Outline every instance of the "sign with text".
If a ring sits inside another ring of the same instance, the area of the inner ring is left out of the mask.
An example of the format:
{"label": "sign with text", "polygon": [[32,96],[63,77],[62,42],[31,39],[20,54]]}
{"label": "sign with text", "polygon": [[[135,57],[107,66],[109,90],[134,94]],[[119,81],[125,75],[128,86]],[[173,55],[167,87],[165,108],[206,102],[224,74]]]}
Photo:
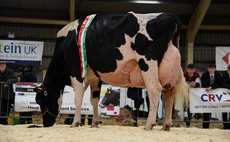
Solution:
{"label": "sign with text", "polygon": [[41,65],[44,42],[36,41],[32,41],[14,40],[0,40],[0,59],[4,61],[6,61],[7,64],[20,65],[30,64],[35,65]]}
{"label": "sign with text", "polygon": [[36,92],[33,92],[33,88],[34,88],[41,85],[40,83],[16,83],[15,88],[15,111],[18,112],[35,111],[40,111],[40,107],[36,102],[35,100]]}
{"label": "sign with text", "polygon": [[217,65],[216,69],[220,71],[224,71],[227,70],[227,67],[230,63],[230,47],[216,47],[216,67]]}
{"label": "sign with text", "polygon": [[230,89],[221,88],[215,89],[213,89],[209,91],[205,91],[205,88],[191,88],[190,91],[190,111],[193,113],[202,113],[221,112],[230,112]]}
{"label": "sign with text", "polygon": [[[75,96],[75,94],[72,87],[68,86],[65,86],[63,94],[63,98],[62,102],[61,109],[60,113],[71,114],[75,114],[75,109],[76,109],[74,100]],[[81,114],[84,114],[89,115],[93,114],[93,110],[92,106],[90,102],[90,93],[91,95],[90,87],[88,87],[85,92],[84,94],[81,110]]]}
{"label": "sign with text", "polygon": [[[40,86],[40,83],[16,83],[15,90],[15,111],[17,112],[36,111],[40,111],[40,106],[36,103],[35,99],[36,95],[36,92],[33,92],[33,88],[37,87],[35,86]],[[75,113],[75,108],[74,97],[75,97],[74,93],[73,88],[69,86],[65,86],[61,108],[60,113],[76,114]],[[92,114],[93,112],[91,104],[89,99],[90,97],[90,88],[88,87],[84,95],[81,111],[82,114]]]}
{"label": "sign with text", "polygon": [[[40,106],[36,103],[35,99],[36,95],[36,92],[33,92],[33,88],[37,87],[35,86],[40,86],[40,83],[16,83],[15,90],[15,111],[17,112],[36,111],[40,111]],[[74,100],[75,96],[75,94],[72,87],[68,86],[65,86],[63,96],[61,108],[60,113],[73,114],[75,114],[75,109],[76,109]],[[93,108],[90,102],[90,93],[91,95],[90,87],[88,87],[84,94],[81,110],[81,114],[92,115],[93,113]],[[108,106],[104,108],[98,107],[98,109],[99,113],[103,113],[109,115],[119,115],[120,106]],[[102,96],[104,96],[107,88],[112,86],[110,85],[102,85],[102,91],[101,89]]]}

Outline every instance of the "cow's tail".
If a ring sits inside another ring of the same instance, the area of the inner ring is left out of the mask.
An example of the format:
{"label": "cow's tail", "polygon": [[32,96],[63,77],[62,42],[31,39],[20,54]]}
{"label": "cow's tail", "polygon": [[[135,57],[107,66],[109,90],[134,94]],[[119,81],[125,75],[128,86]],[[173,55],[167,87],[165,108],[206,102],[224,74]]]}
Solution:
{"label": "cow's tail", "polygon": [[176,86],[176,93],[174,101],[175,105],[179,105],[180,110],[184,110],[180,108],[181,104],[180,104],[181,102],[184,107],[185,110],[186,108],[186,111],[189,106],[189,87],[187,83],[186,83],[184,78],[182,69],[181,68],[179,75],[178,82]]}

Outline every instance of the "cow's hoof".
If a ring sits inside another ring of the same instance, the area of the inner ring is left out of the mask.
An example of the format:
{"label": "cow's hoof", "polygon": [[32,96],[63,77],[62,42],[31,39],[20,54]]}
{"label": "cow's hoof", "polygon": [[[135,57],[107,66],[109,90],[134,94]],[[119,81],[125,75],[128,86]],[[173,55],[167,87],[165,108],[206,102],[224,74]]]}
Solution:
{"label": "cow's hoof", "polygon": [[144,127],[144,131],[145,129],[147,131],[152,130],[153,127],[148,128]]}
{"label": "cow's hoof", "polygon": [[153,128],[152,124],[150,127],[145,126],[144,129],[144,130],[148,130],[146,131],[151,130],[153,129]]}
{"label": "cow's hoof", "polygon": [[143,129],[143,130],[148,131],[148,129],[144,128]]}
{"label": "cow's hoof", "polygon": [[162,130],[169,131],[170,130],[170,126],[171,125],[167,124],[160,129]]}
{"label": "cow's hoof", "polygon": [[76,127],[83,126],[80,122],[76,122],[74,126],[73,124],[69,127],[71,128]]}
{"label": "cow's hoof", "polygon": [[102,121],[97,121],[93,124],[92,124],[90,128],[99,128],[99,124],[102,124]]}

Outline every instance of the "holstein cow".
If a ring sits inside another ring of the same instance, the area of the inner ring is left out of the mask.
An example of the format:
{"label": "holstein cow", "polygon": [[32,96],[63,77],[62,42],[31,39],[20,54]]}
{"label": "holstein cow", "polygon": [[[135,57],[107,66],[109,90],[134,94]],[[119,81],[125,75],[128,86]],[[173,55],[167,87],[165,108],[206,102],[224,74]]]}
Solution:
{"label": "holstein cow", "polygon": [[33,89],[37,92],[36,101],[40,106],[43,116],[43,125],[46,127],[53,126],[56,118],[60,110],[61,105],[62,93],[65,85],[70,85],[74,88],[75,96],[75,103],[76,107],[74,120],[71,126],[75,127],[80,125],[81,115],[81,109],[84,92],[89,85],[91,86],[91,95],[90,100],[93,107],[93,118],[92,127],[98,127],[99,123],[98,107],[100,91],[102,81],[115,86],[126,87],[136,87],[148,89],[150,102],[150,110],[145,129],[148,130],[152,129],[156,121],[156,112],[161,91],[163,90],[166,103],[166,118],[162,130],[169,130],[172,122],[171,120],[172,106],[176,90],[180,90],[180,95],[187,96],[188,92],[186,89],[182,71],[180,65],[180,55],[178,49],[172,44],[172,37],[178,37],[180,33],[181,23],[176,15],[169,13],[136,14],[133,11],[126,14],[96,14],[88,16],[70,23],[58,32],[55,50],[50,64],[48,68],[44,82],[40,87]]}

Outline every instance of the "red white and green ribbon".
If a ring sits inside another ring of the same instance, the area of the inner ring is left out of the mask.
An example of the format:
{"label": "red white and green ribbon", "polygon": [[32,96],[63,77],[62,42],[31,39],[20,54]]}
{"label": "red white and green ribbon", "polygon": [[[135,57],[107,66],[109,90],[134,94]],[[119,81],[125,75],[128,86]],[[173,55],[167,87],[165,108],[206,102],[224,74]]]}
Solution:
{"label": "red white and green ribbon", "polygon": [[92,15],[87,16],[81,26],[78,38],[79,53],[81,62],[81,77],[84,78],[87,73],[87,63],[86,48],[85,40],[86,36],[87,30],[89,26],[93,20],[95,18],[96,14],[92,14]]}

